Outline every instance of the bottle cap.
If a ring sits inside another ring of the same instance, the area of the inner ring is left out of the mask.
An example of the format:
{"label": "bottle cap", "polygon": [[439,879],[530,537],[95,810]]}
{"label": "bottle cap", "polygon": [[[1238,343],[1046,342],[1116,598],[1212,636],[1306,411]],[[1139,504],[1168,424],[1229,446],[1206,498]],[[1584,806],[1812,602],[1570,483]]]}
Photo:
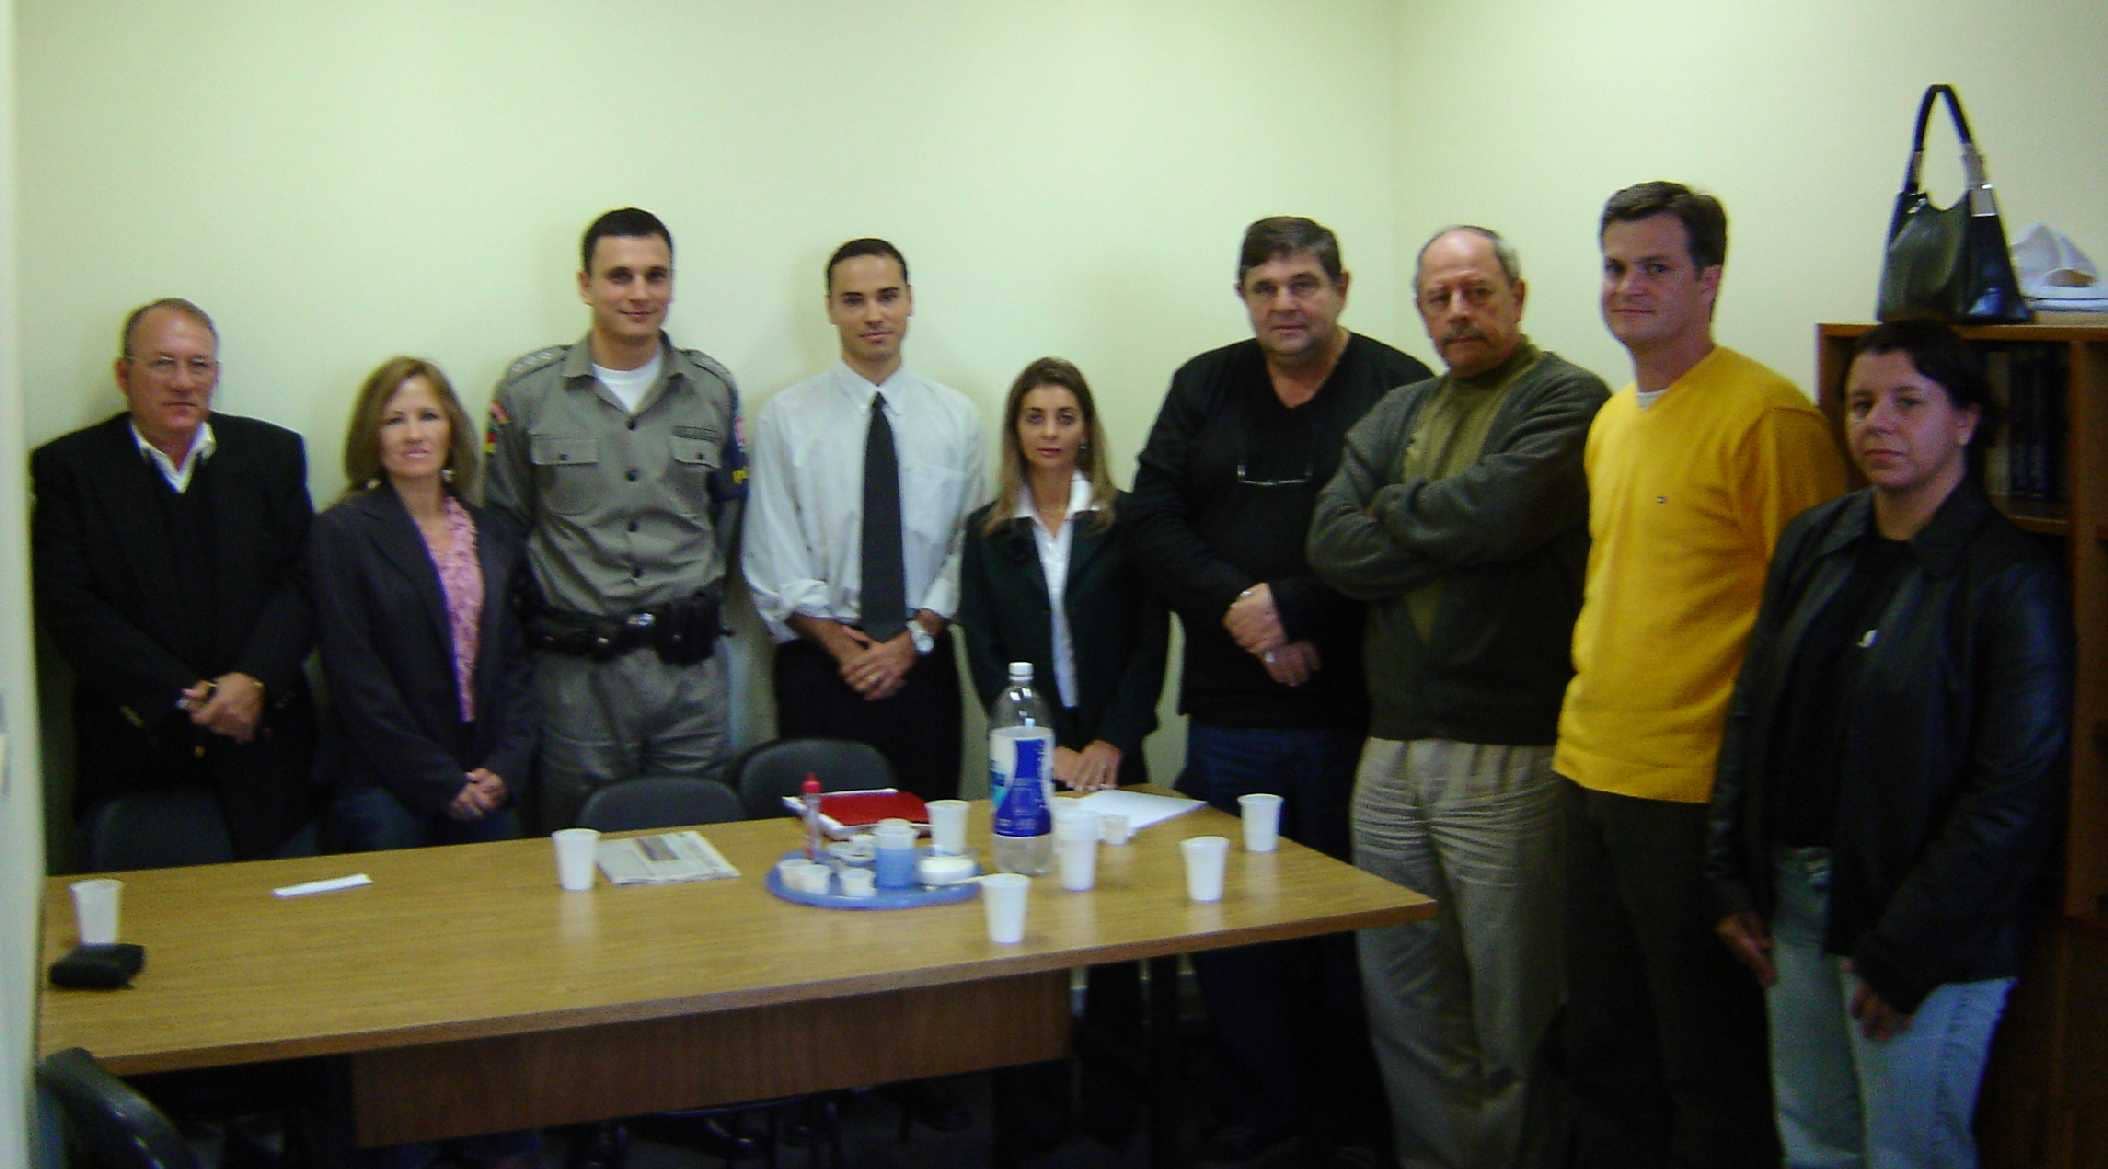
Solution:
{"label": "bottle cap", "polygon": [[1033,677],[1033,665],[1029,662],[1020,661],[1008,663],[1009,677],[1012,682],[1030,682]]}
{"label": "bottle cap", "polygon": [[802,793],[810,795],[821,793],[822,789],[816,774],[808,773],[801,787]]}

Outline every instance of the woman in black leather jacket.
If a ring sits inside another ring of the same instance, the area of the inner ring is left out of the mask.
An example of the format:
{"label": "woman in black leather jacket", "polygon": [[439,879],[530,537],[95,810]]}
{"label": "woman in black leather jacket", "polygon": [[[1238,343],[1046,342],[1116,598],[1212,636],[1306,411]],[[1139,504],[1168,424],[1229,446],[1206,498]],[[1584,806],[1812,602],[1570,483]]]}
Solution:
{"label": "woman in black leather jacket", "polygon": [[1869,487],[1801,514],[1782,535],[1729,715],[1712,802],[1708,876],[1718,900],[1720,937],[1767,988],[1773,1079],[1781,1135],[1790,1164],[1975,1165],[1970,1121],[1991,1036],[2021,961],[2032,888],[2059,823],[2070,712],[2070,641],[2061,570],[2045,549],[1992,508],[1978,481],[1980,443],[1994,432],[1984,380],[1965,344],[1943,325],[1901,321],[1876,327],[1856,345],[1845,388],[1847,447]]}

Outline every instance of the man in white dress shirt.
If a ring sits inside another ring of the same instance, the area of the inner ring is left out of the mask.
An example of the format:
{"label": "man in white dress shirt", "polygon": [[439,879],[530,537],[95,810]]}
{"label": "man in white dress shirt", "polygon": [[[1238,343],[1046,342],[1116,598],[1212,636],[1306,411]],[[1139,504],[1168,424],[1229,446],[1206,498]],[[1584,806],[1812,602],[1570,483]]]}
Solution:
{"label": "man in white dress shirt", "polygon": [[913,306],[906,261],[891,242],[864,237],[839,246],[826,267],[828,317],[840,333],[840,362],[776,395],[758,415],[743,567],[758,610],[778,645],[774,684],[780,735],[844,738],[870,743],[889,759],[902,786],[928,799],[958,794],[962,729],[959,678],[947,628],[956,611],[964,516],[984,499],[981,422],[966,396],[904,368],[901,351]]}

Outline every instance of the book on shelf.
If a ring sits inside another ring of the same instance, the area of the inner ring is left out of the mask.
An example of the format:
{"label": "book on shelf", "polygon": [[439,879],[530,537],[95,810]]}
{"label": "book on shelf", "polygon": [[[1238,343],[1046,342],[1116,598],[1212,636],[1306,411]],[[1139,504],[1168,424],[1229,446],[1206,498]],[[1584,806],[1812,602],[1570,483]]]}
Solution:
{"label": "book on shelf", "polygon": [[2061,507],[2067,499],[2064,449],[2067,441],[2065,353],[2061,347],[2038,345],[1986,346],[1984,362],[1991,403],[2003,420],[1996,433],[1987,436],[1984,470],[1987,491],[2014,504],[2036,509]]}

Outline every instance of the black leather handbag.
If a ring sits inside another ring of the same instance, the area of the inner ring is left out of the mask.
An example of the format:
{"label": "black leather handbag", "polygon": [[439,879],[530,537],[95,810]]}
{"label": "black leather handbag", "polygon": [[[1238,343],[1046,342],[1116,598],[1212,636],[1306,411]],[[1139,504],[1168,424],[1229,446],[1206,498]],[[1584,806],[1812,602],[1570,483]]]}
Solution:
{"label": "black leather handbag", "polygon": [[[1917,114],[1912,150],[1890,223],[1876,311],[1879,320],[1930,319],[1952,322],[2015,323],[2030,320],[2030,310],[2020,294],[1993,191],[1957,95],[1949,84],[1928,86]],[[1919,183],[1926,133],[1935,102],[1944,95],[1960,142],[1967,191],[1948,208],[1934,207]]]}

